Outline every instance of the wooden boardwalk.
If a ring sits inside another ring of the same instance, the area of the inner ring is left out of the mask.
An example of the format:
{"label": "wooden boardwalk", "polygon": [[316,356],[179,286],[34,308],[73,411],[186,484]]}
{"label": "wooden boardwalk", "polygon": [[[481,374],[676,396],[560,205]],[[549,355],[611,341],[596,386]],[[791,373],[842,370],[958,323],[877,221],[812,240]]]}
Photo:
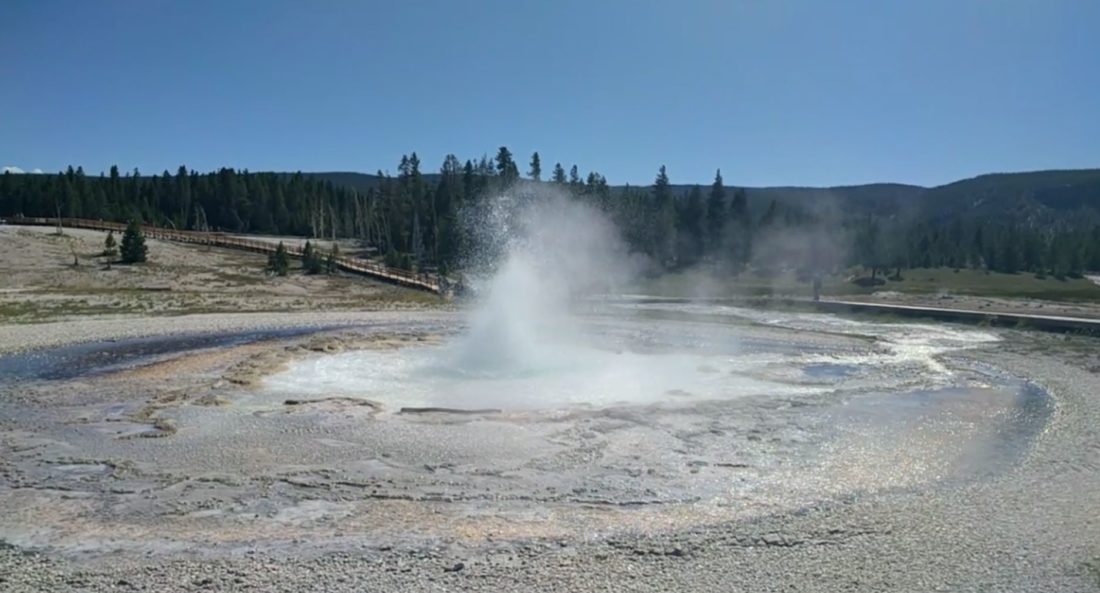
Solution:
{"label": "wooden boardwalk", "polygon": [[1080,317],[1001,312],[997,311],[960,309],[923,306],[823,299],[815,304],[819,310],[830,312],[865,312],[886,313],[911,317],[920,317],[945,321],[956,321],[976,323],[984,323],[995,326],[1028,328],[1059,332],[1079,332],[1100,335],[1100,319]]}
{"label": "wooden boardwalk", "polygon": [[[235,249],[263,253],[274,253],[278,244],[269,240],[246,239],[225,233],[178,230],[142,224],[141,228],[146,238]],[[408,287],[443,294],[438,276],[424,273],[415,273],[357,258],[338,257],[335,262],[338,268],[345,271]],[[125,232],[126,224],[97,220],[61,218],[61,227],[106,231]],[[58,218],[39,218],[16,217],[0,219],[0,224],[46,226],[58,226]],[[301,257],[305,242],[283,242],[289,256]]]}

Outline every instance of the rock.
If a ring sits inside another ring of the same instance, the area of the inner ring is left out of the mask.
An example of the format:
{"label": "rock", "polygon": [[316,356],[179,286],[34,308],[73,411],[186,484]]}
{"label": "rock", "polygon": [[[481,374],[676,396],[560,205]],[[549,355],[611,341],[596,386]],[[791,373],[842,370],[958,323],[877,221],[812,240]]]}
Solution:
{"label": "rock", "polygon": [[214,406],[224,406],[230,403],[227,399],[221,397],[213,394],[208,394],[194,400],[193,404],[199,406],[205,406],[209,407]]}

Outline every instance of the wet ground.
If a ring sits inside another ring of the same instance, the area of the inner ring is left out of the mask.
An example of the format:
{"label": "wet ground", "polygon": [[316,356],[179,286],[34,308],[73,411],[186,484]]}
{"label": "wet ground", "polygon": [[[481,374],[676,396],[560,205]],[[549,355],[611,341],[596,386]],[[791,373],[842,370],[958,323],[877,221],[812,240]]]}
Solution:
{"label": "wet ground", "polygon": [[1046,393],[1009,370],[972,360],[966,352],[996,346],[1000,336],[978,328],[852,321],[825,315],[762,312],[718,306],[617,303],[589,312],[579,325],[581,343],[527,353],[503,367],[471,365],[461,320],[389,323],[356,328],[264,331],[96,343],[0,358],[0,539],[18,546],[96,558],[113,552],[207,557],[292,549],[296,555],[358,549],[412,549],[441,545],[477,548],[510,541],[598,541],[626,535],[657,535],[808,509],[885,492],[919,492],[990,480],[1017,466],[1054,410]]}
{"label": "wet ground", "polygon": [[244,344],[275,340],[316,333],[330,328],[290,328],[260,331],[245,331],[145,337],[84,343],[0,357],[0,385],[9,385],[28,380],[59,380],[100,375],[136,366],[148,365],[163,357],[176,356],[199,350],[231,347]]}

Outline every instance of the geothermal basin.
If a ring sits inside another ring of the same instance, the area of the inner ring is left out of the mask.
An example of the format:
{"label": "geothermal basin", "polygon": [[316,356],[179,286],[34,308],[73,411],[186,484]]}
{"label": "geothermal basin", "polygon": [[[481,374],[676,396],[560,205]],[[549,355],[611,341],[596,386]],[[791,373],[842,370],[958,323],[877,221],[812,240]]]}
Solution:
{"label": "geothermal basin", "polygon": [[79,555],[129,552],[202,555],[285,549],[414,548],[440,542],[461,546],[530,539],[588,541],[630,534],[659,534],[807,509],[879,492],[918,491],[991,479],[1017,464],[1048,420],[1051,402],[1042,389],[967,354],[996,346],[1002,337],[980,328],[840,319],[831,315],[760,311],[719,304],[606,299],[575,304],[568,318],[546,317],[518,326],[507,316],[376,314],[356,323],[303,330],[234,334],[227,340],[167,338],[146,349],[129,340],[93,345],[103,359],[80,372],[59,374],[57,367],[72,368],[72,358],[47,351],[6,357],[5,370],[22,366],[33,373],[7,373],[0,409],[5,425],[0,537],[12,544]]}
{"label": "geothermal basin", "polygon": [[907,321],[745,307],[738,301],[625,297],[646,281],[648,263],[623,249],[611,224],[582,203],[542,190],[477,203],[463,235],[476,247],[462,265],[467,295],[447,306],[412,310],[91,318],[4,328],[0,335],[0,545],[0,590],[317,591],[730,591],[1097,591],[1100,574],[1100,351],[1091,337]]}

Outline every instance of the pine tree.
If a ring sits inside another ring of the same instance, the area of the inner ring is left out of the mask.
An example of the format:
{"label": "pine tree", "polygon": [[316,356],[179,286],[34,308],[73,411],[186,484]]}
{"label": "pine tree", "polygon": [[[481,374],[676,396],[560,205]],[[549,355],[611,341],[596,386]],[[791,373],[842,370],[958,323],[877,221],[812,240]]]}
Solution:
{"label": "pine tree", "polygon": [[319,274],[322,270],[322,262],[317,252],[310,241],[307,240],[302,252],[302,268],[306,274],[310,275]]}
{"label": "pine tree", "polygon": [[518,168],[513,159],[512,154],[506,146],[500,146],[496,160],[496,167],[499,175],[505,184],[515,181],[519,176]]}
{"label": "pine tree", "polygon": [[1095,225],[1092,230],[1089,237],[1085,240],[1089,250],[1086,265],[1090,271],[1100,271],[1100,225]]}
{"label": "pine tree", "polygon": [[671,200],[671,191],[669,178],[665,166],[661,165],[657,176],[654,182],[652,191],[658,207]]}
{"label": "pine tree", "polygon": [[871,277],[874,278],[878,268],[878,254],[876,249],[878,242],[878,225],[874,218],[868,214],[865,221],[858,226],[854,238],[854,246],[853,251],[856,262],[871,273]]}
{"label": "pine tree", "polygon": [[113,231],[110,230],[104,242],[104,248],[102,256],[114,258],[118,253],[117,243],[114,237]]}
{"label": "pine tree", "polygon": [[186,167],[181,165],[177,170],[175,181],[175,197],[174,201],[175,205],[175,212],[174,212],[176,228],[184,229],[188,227],[188,218],[191,212],[191,203],[192,199],[189,173]]}
{"label": "pine tree", "polygon": [[730,207],[730,219],[734,226],[733,261],[740,267],[744,267],[752,258],[752,224],[751,215],[748,209],[747,196],[744,189],[737,189],[734,194]]}
{"label": "pine tree", "polygon": [[684,202],[678,218],[680,227],[678,231],[679,242],[678,249],[678,264],[686,266],[694,264],[702,257],[705,221],[706,212],[704,206],[701,187],[694,185]]}
{"label": "pine tree", "polygon": [[722,175],[718,169],[707,200],[706,213],[706,241],[707,249],[716,253],[721,244],[722,234],[726,221],[726,198]]}
{"label": "pine tree", "polygon": [[761,229],[766,228],[771,226],[777,222],[777,209],[778,207],[776,202],[773,198],[770,202],[768,207],[758,224]]}
{"label": "pine tree", "polygon": [[384,257],[384,264],[388,267],[395,268],[400,266],[401,257],[399,253],[391,246]]}
{"label": "pine tree", "polygon": [[653,198],[653,231],[654,237],[653,253],[659,262],[666,267],[672,267],[675,263],[677,241],[676,216],[675,208],[672,202],[671,187],[665,166],[662,165],[651,189]]}
{"label": "pine tree", "polygon": [[289,269],[289,257],[284,243],[280,241],[278,244],[275,252],[269,255],[267,268],[268,272],[272,273],[278,276],[287,276]]}
{"label": "pine tree", "polygon": [[478,181],[475,171],[475,168],[471,160],[467,160],[464,165],[462,178],[463,188],[463,194],[466,198],[471,199],[477,197]]}
{"label": "pine tree", "polygon": [[551,180],[553,183],[560,184],[565,184],[567,180],[566,173],[560,162],[555,164],[552,175]]}
{"label": "pine tree", "polygon": [[[1014,274],[1018,272],[1021,258],[1019,246],[1007,229],[997,239],[997,259],[999,271],[1009,274]],[[1064,277],[1064,273],[1068,270],[1068,266],[1062,267],[1063,259],[1059,257],[1055,260],[1059,263],[1055,267],[1055,277],[1060,279]]]}
{"label": "pine tree", "polygon": [[610,189],[607,184],[606,178],[596,171],[592,171],[588,175],[585,182],[584,195],[598,199],[603,206],[607,205],[606,201],[610,195]]}
{"label": "pine tree", "polygon": [[423,262],[423,234],[421,229],[419,213],[414,211],[413,216],[413,220],[411,240],[411,244],[412,258],[419,267]]}
{"label": "pine tree", "polygon": [[131,220],[128,225],[124,233],[121,243],[120,249],[121,261],[126,264],[141,263],[146,261],[147,253],[147,249],[144,236],[139,226],[136,221]]}
{"label": "pine tree", "polygon": [[575,164],[571,166],[569,173],[568,184],[570,193],[575,196],[580,196],[583,192],[583,181],[579,173],[578,166]]}
{"label": "pine tree", "polygon": [[531,179],[535,181],[541,181],[541,165],[539,153],[537,151],[532,154],[528,174]]}
{"label": "pine tree", "polygon": [[[301,253],[303,268],[306,268],[306,262],[313,257],[313,249],[311,241],[307,240]],[[405,158],[403,155],[403,161]]]}
{"label": "pine tree", "polygon": [[333,243],[330,251],[326,257],[324,267],[327,274],[331,275],[336,273],[338,269],[337,261],[340,256],[338,244]]}

